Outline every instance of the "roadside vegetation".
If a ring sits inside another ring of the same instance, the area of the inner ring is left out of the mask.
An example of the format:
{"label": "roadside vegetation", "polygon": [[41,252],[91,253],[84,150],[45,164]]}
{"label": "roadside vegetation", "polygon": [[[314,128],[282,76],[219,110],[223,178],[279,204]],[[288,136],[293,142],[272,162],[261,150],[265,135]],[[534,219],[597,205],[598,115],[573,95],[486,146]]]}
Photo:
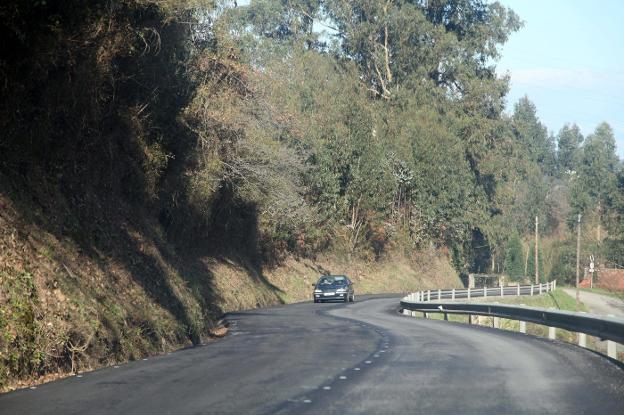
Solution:
{"label": "roadside vegetation", "polygon": [[70,373],[197,343],[221,331],[217,324],[224,311],[302,300],[319,272],[344,272],[355,278],[359,293],[457,286],[461,272],[501,272],[519,280],[532,273],[531,237],[535,215],[542,223],[539,262],[541,278],[569,281],[574,277],[574,228],[576,213],[584,216],[583,257],[594,251],[602,263],[620,264],[624,247],[624,174],[616,156],[613,129],[605,122],[584,138],[575,124],[566,125],[556,134],[548,133],[528,96],[516,103],[510,114],[504,112],[509,79],[495,72],[501,46],[523,25],[518,15],[498,3],[481,0],[427,1],[366,1],[254,0],[244,6],[228,0],[136,0],[68,1],[8,0],[0,5],[0,220],[0,390],[56,373]]}

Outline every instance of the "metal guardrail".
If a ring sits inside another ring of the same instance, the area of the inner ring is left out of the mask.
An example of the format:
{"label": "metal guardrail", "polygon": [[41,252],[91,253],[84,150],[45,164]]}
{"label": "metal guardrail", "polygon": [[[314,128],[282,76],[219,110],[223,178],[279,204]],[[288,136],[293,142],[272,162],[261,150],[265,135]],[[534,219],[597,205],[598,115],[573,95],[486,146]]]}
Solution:
{"label": "metal guardrail", "polygon": [[415,292],[407,295],[404,300],[415,302],[419,302],[448,299],[452,300],[463,299],[494,297],[498,296],[502,297],[509,296],[536,295],[552,291],[556,289],[556,280],[547,283],[531,285],[484,288],[453,289],[449,290],[431,290]]}
{"label": "metal guardrail", "polygon": [[[579,333],[578,342],[580,346],[586,347],[586,335],[594,336],[607,341],[607,355],[612,358],[617,358],[616,343],[624,344],[624,320],[620,319],[577,312],[556,311],[524,306],[520,306],[496,304],[448,302],[439,300],[450,298],[446,293],[454,290],[439,290],[440,295],[435,291],[437,301],[427,301],[431,296],[430,292],[413,293],[403,298],[400,304],[402,310],[413,313],[420,312],[427,316],[427,313],[443,313],[446,320],[448,314],[458,314],[469,315],[470,321],[472,315],[477,315],[494,317],[494,326],[497,326],[496,319],[502,318],[521,321],[520,331],[526,333],[526,322],[549,326],[549,338],[555,339],[555,328],[558,328]],[[495,295],[493,290],[498,290],[500,296],[501,288],[486,289],[485,294],[482,288],[480,297]],[[474,298],[474,292],[469,296],[459,297],[456,290],[454,298]],[[506,294],[510,286],[502,289],[505,296],[514,294]],[[554,289],[556,285],[553,280],[550,286],[548,290]],[[526,285],[519,293],[526,291]],[[517,287],[510,287],[515,289],[518,293]]]}

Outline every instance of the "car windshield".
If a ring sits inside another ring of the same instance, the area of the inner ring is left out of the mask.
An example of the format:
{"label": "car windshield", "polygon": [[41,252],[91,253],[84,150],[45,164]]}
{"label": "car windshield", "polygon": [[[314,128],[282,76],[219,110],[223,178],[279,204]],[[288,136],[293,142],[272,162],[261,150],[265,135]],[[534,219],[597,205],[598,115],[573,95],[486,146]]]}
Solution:
{"label": "car windshield", "polygon": [[318,285],[331,285],[335,284],[338,285],[345,284],[346,282],[346,277],[342,276],[326,276],[319,279]]}

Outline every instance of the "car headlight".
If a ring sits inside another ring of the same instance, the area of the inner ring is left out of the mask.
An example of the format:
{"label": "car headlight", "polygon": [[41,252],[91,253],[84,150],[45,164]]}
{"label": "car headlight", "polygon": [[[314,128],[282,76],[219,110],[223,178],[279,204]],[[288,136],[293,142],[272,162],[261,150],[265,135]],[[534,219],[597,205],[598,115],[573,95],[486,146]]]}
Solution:
{"label": "car headlight", "polygon": [[336,291],[336,292],[341,293],[346,292],[346,289],[344,288],[338,288]]}
{"label": "car headlight", "polygon": [[315,288],[314,293],[322,293],[322,290],[318,289],[316,289]]}

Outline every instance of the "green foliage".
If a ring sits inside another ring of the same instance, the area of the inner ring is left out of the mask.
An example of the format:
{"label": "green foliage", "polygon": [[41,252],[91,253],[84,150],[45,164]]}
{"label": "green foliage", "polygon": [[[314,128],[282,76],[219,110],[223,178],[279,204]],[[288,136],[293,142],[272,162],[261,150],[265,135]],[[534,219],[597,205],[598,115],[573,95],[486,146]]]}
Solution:
{"label": "green foliage", "polygon": [[[65,227],[73,234],[90,225],[99,208],[97,189],[105,188],[133,202],[148,204],[158,215],[169,236],[184,240],[190,233],[220,248],[224,244],[207,235],[225,234],[235,244],[271,260],[290,252],[311,255],[335,243],[344,245],[350,253],[381,255],[387,246],[421,247],[431,242],[449,247],[463,267],[505,269],[507,242],[531,233],[534,216],[539,216],[544,235],[554,233],[566,215],[596,208],[602,221],[616,220],[602,212],[613,207],[616,164],[612,129],[602,124],[584,143],[578,127],[565,125],[557,135],[558,151],[527,96],[518,101],[510,118],[503,114],[509,79],[497,76],[494,62],[507,38],[523,25],[515,13],[496,2],[465,0],[427,2],[399,1],[254,1],[234,8],[231,2],[121,1],[112,9],[95,4],[81,9],[74,1],[57,7],[36,3],[0,9],[5,18],[9,42],[14,42],[16,69],[6,73],[11,97],[2,108],[7,120],[3,147],[15,155],[0,162],[4,172],[26,170],[26,177],[41,175],[40,166],[54,166],[48,180],[72,195]],[[35,89],[39,85],[44,112],[32,110],[24,97]],[[19,113],[32,116],[34,127],[23,140]],[[49,53],[30,56],[25,45],[39,40]],[[70,135],[81,139],[63,140],[59,123],[77,128]],[[244,238],[239,230],[254,226],[254,238]],[[55,68],[72,76],[60,79],[48,68]],[[568,195],[573,208],[566,212],[562,194]],[[29,73],[37,82],[24,82],[19,73]],[[15,20],[17,12],[30,16],[31,22]],[[50,21],[71,31],[51,30]],[[76,39],[94,47],[78,49]],[[559,185],[567,191],[552,195]]]}
{"label": "green foliage", "polygon": [[566,124],[559,132],[557,138],[557,165],[559,173],[563,175],[569,175],[576,171],[580,162],[581,148],[584,138],[580,131],[579,127],[575,124],[570,125]]}
{"label": "green foliage", "polygon": [[518,234],[514,232],[509,239],[506,251],[505,260],[505,272],[513,281],[523,281],[525,276],[525,254],[524,254],[521,240]]}
{"label": "green foliage", "polygon": [[511,122],[514,135],[524,150],[531,160],[537,163],[545,174],[553,175],[555,171],[555,151],[553,138],[548,136],[547,129],[539,120],[536,114],[536,107],[525,95],[515,106]]}
{"label": "green foliage", "polygon": [[[535,249],[534,245],[531,245],[531,249],[529,249],[529,253],[528,258],[526,270],[526,275],[531,281],[535,282]],[[548,282],[548,276],[544,272],[543,250],[542,246],[538,246],[538,264],[539,280],[542,282]]]}

